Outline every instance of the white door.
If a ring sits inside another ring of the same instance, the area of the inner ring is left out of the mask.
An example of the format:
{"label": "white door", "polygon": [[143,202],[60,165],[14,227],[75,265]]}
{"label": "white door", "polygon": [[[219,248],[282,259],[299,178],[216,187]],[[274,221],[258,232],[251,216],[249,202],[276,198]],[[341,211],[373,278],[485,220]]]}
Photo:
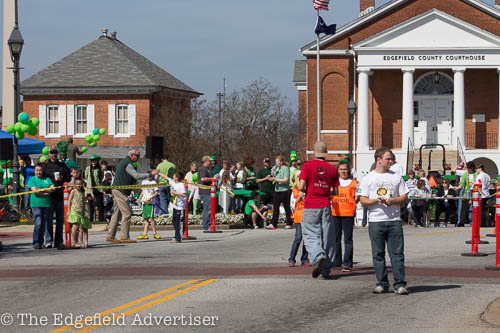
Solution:
{"label": "white door", "polygon": [[451,111],[452,113],[451,106],[451,100],[436,99],[436,116],[437,142],[435,143],[446,145],[451,145],[451,132],[452,126]]}
{"label": "white door", "polygon": [[420,100],[418,113],[419,113],[418,134],[421,138],[415,140],[416,143],[435,144],[451,145],[452,113],[451,100],[447,99],[442,99],[430,98]]}
{"label": "white door", "polygon": [[431,144],[435,143],[435,100],[431,99],[427,100],[422,100],[420,104],[419,111],[420,116],[419,127],[421,130],[421,134],[426,138],[421,141],[427,144]]}

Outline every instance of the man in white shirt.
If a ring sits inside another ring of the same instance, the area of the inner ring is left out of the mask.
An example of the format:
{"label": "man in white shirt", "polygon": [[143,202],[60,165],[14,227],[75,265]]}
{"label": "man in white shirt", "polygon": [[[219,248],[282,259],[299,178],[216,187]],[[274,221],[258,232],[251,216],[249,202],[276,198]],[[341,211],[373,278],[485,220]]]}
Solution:
{"label": "man in white shirt", "polygon": [[404,174],[403,167],[395,160],[395,156],[394,159],[391,165],[389,170],[394,172],[402,177],[404,176]]}
{"label": "man in white shirt", "polygon": [[371,242],[373,263],[377,281],[377,285],[373,292],[379,294],[388,292],[389,288],[388,276],[385,259],[385,250],[386,242],[391,261],[394,280],[394,292],[399,295],[407,295],[404,260],[404,239],[399,207],[406,202],[408,190],[402,177],[398,174],[389,170],[394,156],[390,149],[384,147],[376,150],[375,155],[376,168],[362,179],[359,191],[360,200],[363,206],[368,207],[369,213],[369,234]]}
{"label": "man in white shirt", "polygon": [[489,195],[490,176],[486,173],[484,169],[484,165],[480,164],[476,167],[478,174],[475,182],[480,182],[481,186],[479,190],[481,195],[481,226],[485,227],[490,225],[488,221],[488,216],[487,212],[488,210],[487,203]]}

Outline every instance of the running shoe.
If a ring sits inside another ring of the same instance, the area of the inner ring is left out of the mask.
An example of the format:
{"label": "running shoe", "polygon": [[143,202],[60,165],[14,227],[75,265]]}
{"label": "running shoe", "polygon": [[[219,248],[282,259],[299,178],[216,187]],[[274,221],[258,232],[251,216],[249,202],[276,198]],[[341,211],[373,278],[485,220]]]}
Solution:
{"label": "running shoe", "polygon": [[158,234],[156,233],[152,236],[156,239],[160,239],[162,237]]}

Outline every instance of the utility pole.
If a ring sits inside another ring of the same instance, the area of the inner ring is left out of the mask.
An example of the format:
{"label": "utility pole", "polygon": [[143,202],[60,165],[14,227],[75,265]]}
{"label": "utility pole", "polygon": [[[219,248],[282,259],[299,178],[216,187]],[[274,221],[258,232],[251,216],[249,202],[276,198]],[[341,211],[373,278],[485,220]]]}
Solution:
{"label": "utility pole", "polygon": [[219,122],[218,131],[218,154],[219,158],[221,158],[222,150],[222,105],[222,99],[223,93],[217,93],[218,103]]}

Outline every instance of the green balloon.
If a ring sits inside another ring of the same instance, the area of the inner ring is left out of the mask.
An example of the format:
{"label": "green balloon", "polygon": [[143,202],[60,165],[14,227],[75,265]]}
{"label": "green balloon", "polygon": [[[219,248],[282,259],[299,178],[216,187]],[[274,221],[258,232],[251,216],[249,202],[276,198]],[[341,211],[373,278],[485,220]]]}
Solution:
{"label": "green balloon", "polygon": [[25,112],[23,112],[18,115],[18,119],[21,123],[26,124],[27,124],[29,120],[29,115]]}
{"label": "green balloon", "polygon": [[31,119],[33,126],[37,127],[39,124],[39,119],[35,117]]}
{"label": "green balloon", "polygon": [[30,130],[30,126],[27,124],[22,124],[20,130],[21,132],[25,133],[29,131]]}
{"label": "green balloon", "polygon": [[99,130],[99,134],[101,135],[105,135],[106,133],[106,129],[102,128]]}
{"label": "green balloon", "polygon": [[93,130],[93,134],[95,135],[99,134],[99,129],[95,128]]}
{"label": "green balloon", "polygon": [[39,159],[39,161],[43,163],[44,162],[48,159],[48,156],[44,155],[41,155]]}
{"label": "green balloon", "polygon": [[20,122],[16,122],[14,126],[16,132],[19,132],[21,128],[22,123]]}
{"label": "green balloon", "polygon": [[88,148],[86,147],[82,147],[81,150],[83,153],[87,152]]}
{"label": "green balloon", "polygon": [[45,146],[42,150],[43,155],[48,155],[50,148],[47,146]]}
{"label": "green balloon", "polygon": [[38,131],[36,127],[32,127],[28,132],[29,135],[36,136],[38,133]]}
{"label": "green balloon", "polygon": [[98,135],[93,135],[92,137],[93,141],[95,141],[96,142],[100,140],[100,136],[97,134]]}
{"label": "green balloon", "polygon": [[91,147],[96,147],[97,143],[96,142],[92,142],[88,145]]}
{"label": "green balloon", "polygon": [[24,132],[16,132],[15,137],[19,140],[20,140],[24,138]]}
{"label": "green balloon", "polygon": [[11,134],[15,133],[16,132],[15,127],[14,125],[8,125],[6,129],[7,132]]}
{"label": "green balloon", "polygon": [[92,137],[91,136],[87,136],[86,135],[85,140],[87,143],[91,143],[92,141]]}

